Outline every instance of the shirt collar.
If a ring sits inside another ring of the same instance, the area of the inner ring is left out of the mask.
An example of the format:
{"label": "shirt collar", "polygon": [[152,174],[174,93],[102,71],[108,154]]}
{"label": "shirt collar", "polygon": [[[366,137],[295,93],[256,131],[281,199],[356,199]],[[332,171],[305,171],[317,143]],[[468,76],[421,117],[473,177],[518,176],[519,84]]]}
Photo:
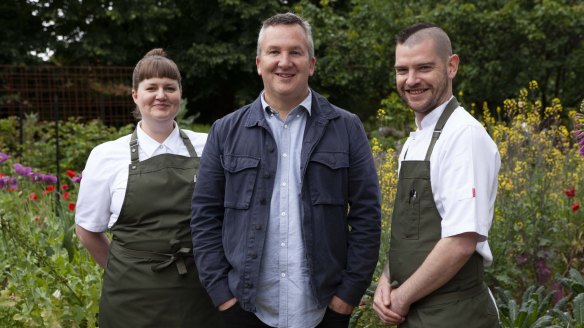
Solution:
{"label": "shirt collar", "polygon": [[167,148],[169,153],[176,153],[178,150],[182,141],[179,131],[178,124],[174,121],[174,128],[170,134],[163,143],[159,143],[147,134],[141,127],[141,120],[137,125],[137,135],[139,143],[139,146],[144,153],[150,158],[158,148],[162,145]]}
{"label": "shirt collar", "polygon": [[[304,108],[307,112],[310,117],[311,113],[312,97],[312,92],[310,88],[309,87],[309,92],[306,98],[297,106],[292,110],[294,110],[299,107]],[[264,110],[266,114],[272,114],[272,110],[269,105],[266,101],[264,95],[265,91],[262,91],[260,95],[261,103]]]}
{"label": "shirt collar", "polygon": [[452,98],[452,97],[447,100],[447,101],[443,103],[426,115],[424,117],[421,122],[421,123],[416,120],[416,125],[418,129],[419,130],[423,130],[428,129],[436,124],[439,119],[441,115],[444,111],[447,105]]}

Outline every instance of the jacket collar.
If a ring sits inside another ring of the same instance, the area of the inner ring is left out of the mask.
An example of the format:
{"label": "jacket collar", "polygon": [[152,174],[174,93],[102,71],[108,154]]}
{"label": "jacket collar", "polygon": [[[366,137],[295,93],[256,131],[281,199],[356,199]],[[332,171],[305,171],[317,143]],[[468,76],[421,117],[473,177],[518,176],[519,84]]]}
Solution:
{"label": "jacket collar", "polygon": [[[312,93],[312,102],[310,119],[314,119],[318,122],[324,124],[340,115],[337,108],[330,104],[327,99],[322,96],[311,89]],[[245,127],[261,126],[265,126],[265,117],[263,114],[263,108],[260,95],[254,102],[249,105],[249,109],[247,112],[247,117],[245,121]]]}

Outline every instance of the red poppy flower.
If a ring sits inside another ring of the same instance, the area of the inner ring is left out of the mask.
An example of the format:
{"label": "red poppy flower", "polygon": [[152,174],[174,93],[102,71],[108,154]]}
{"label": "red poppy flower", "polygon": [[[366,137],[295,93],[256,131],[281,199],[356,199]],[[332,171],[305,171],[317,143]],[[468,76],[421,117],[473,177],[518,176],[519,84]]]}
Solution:
{"label": "red poppy flower", "polygon": [[71,197],[70,196],[69,192],[64,192],[63,194],[63,198],[67,200]]}
{"label": "red poppy flower", "polygon": [[67,175],[71,178],[75,177],[78,174],[75,171],[71,170],[66,170],[66,175]]}
{"label": "red poppy flower", "polygon": [[62,190],[68,190],[69,188],[68,184],[64,184],[61,186]]}
{"label": "red poppy flower", "polygon": [[55,186],[54,185],[50,185],[46,187],[46,191],[49,192],[51,192],[55,190]]}
{"label": "red poppy flower", "polygon": [[31,192],[29,195],[29,199],[32,200],[38,200],[38,196],[35,192]]}
{"label": "red poppy flower", "polygon": [[574,202],[572,205],[572,211],[575,212],[579,210],[580,208],[580,206],[578,202]]}
{"label": "red poppy flower", "polygon": [[575,187],[571,187],[573,188],[566,189],[564,192],[564,193],[568,198],[572,198],[576,196],[576,191]]}
{"label": "red poppy flower", "polygon": [[68,209],[73,212],[74,210],[75,212],[76,204],[74,203],[69,203],[68,205]]}

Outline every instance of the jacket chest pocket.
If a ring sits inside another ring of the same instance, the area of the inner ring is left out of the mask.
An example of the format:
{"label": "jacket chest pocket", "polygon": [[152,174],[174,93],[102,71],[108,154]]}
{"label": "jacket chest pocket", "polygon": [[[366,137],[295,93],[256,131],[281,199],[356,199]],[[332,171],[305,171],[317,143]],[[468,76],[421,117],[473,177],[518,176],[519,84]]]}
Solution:
{"label": "jacket chest pocket", "polygon": [[221,161],[225,174],[225,194],[224,205],[227,208],[242,209],[248,209],[250,205],[251,199],[255,186],[260,159],[241,155],[225,155],[221,157]]}
{"label": "jacket chest pocket", "polygon": [[348,185],[349,157],[348,153],[340,152],[315,152],[310,159],[307,171],[307,175],[312,203],[316,205],[336,205],[343,206],[347,204],[348,198]]}

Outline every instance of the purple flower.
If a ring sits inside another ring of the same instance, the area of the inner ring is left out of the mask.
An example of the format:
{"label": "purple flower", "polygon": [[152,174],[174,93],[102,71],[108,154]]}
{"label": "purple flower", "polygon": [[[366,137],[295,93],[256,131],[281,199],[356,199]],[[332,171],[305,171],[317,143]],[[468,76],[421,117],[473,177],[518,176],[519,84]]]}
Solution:
{"label": "purple flower", "polygon": [[32,173],[32,168],[28,167],[26,167],[18,163],[17,163],[13,166],[16,173],[17,174],[23,176],[29,176],[30,173]]}
{"label": "purple flower", "polygon": [[28,176],[32,182],[39,182],[43,181],[43,174],[35,172],[30,172],[28,175]]}
{"label": "purple flower", "polygon": [[0,152],[0,164],[3,163],[10,158],[10,156],[2,152]]}
{"label": "purple flower", "polygon": [[551,269],[548,267],[543,259],[541,259],[536,262],[536,279],[538,283],[543,285],[544,284],[551,278]]}
{"label": "purple flower", "polygon": [[76,183],[80,183],[81,179],[82,179],[81,176],[73,176],[75,177],[71,177],[71,180]]}
{"label": "purple flower", "polygon": [[18,180],[16,177],[10,177],[9,182],[9,187],[13,188],[14,189],[18,188],[19,185]]}
{"label": "purple flower", "polygon": [[18,186],[18,181],[15,177],[3,176],[1,177],[0,178],[0,189],[2,189],[6,187],[9,188],[16,189]]}
{"label": "purple flower", "polygon": [[522,253],[516,256],[516,263],[520,266],[526,264],[528,261],[528,256],[523,253]]}
{"label": "purple flower", "polygon": [[57,179],[58,180],[56,176],[47,174],[48,175],[42,175],[42,181],[45,182],[53,184],[57,183]]}
{"label": "purple flower", "polygon": [[566,296],[563,288],[561,284],[557,282],[556,281],[553,285],[553,289],[555,290],[554,298],[554,302],[556,303],[560,300]]}

